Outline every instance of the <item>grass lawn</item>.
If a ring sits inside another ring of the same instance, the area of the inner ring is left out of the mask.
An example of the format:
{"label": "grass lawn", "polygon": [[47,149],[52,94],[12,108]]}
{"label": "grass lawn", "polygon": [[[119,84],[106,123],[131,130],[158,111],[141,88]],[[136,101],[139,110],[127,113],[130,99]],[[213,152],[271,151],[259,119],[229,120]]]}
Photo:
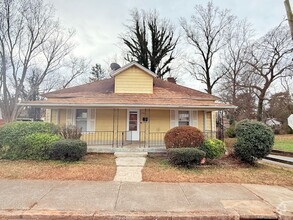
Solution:
{"label": "grass lawn", "polygon": [[293,152],[293,134],[289,134],[287,135],[276,135],[275,138],[275,142],[274,149],[286,151],[291,152]]}
{"label": "grass lawn", "polygon": [[259,184],[276,185],[293,186],[293,171],[275,166],[260,164],[254,167],[248,165],[242,164],[237,160],[230,157],[228,157],[220,162],[222,163],[217,165],[212,165],[208,167],[200,167],[191,169],[179,168],[169,165],[166,159],[162,157],[149,157],[143,170],[143,181],[158,182],[182,182],[205,183],[242,183]]}
{"label": "grass lawn", "polygon": [[15,179],[39,179],[62,180],[80,180],[103,181],[112,181],[114,177],[116,172],[116,168],[115,159],[113,154],[89,154],[81,161],[70,163],[63,162],[57,161],[36,161],[22,160],[18,161],[0,160],[0,178]]}
{"label": "grass lawn", "polygon": [[[275,143],[273,149],[285,151],[289,152],[293,152],[293,134],[289,134],[285,135],[275,135]],[[231,148],[236,141],[236,138],[225,138],[225,142],[228,149],[232,149]]]}

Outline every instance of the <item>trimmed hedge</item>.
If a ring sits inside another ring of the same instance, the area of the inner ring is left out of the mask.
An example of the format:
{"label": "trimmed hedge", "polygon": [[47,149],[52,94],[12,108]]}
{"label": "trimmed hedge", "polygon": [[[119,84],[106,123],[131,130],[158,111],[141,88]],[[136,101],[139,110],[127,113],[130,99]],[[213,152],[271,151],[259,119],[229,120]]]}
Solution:
{"label": "trimmed hedge", "polygon": [[243,161],[247,162],[251,164],[255,163],[258,159],[262,159],[270,153],[274,144],[274,134],[271,128],[263,123],[254,121],[244,120],[237,123],[235,131],[236,133],[237,141],[234,146],[235,155]]}
{"label": "trimmed hedge", "polygon": [[187,148],[198,147],[202,144],[204,140],[204,136],[202,132],[198,129],[194,127],[190,126],[179,126],[171,129],[165,134],[164,140],[166,148]]}
{"label": "trimmed hedge", "polygon": [[208,139],[207,141],[206,139],[202,145],[199,149],[205,152],[206,153],[206,157],[210,159],[214,159],[219,158],[224,155],[225,151],[226,151],[225,144],[223,141],[216,139]]}
{"label": "trimmed hedge", "polygon": [[0,157],[7,159],[23,159],[27,158],[26,151],[25,138],[28,136],[36,133],[57,134],[59,133],[59,127],[51,123],[41,122],[13,122],[4,125],[0,130]]}
{"label": "trimmed hedge", "polygon": [[75,139],[63,139],[52,144],[52,145],[49,151],[49,155],[50,159],[54,160],[73,161],[77,161],[81,159],[82,157],[86,155],[87,149],[87,143],[83,141]]}
{"label": "trimmed hedge", "polygon": [[201,161],[205,158],[206,153],[203,151],[196,148],[174,148],[172,149],[168,149],[167,152],[167,157],[170,163],[174,165],[179,166],[190,168],[194,165],[199,165]]}
{"label": "trimmed hedge", "polygon": [[57,135],[44,133],[34,133],[36,134],[32,134],[25,137],[24,142],[25,147],[24,152],[25,152],[24,159],[39,160],[45,160],[49,159],[49,153],[48,153],[51,146],[54,142],[58,141],[62,138],[61,137]]}

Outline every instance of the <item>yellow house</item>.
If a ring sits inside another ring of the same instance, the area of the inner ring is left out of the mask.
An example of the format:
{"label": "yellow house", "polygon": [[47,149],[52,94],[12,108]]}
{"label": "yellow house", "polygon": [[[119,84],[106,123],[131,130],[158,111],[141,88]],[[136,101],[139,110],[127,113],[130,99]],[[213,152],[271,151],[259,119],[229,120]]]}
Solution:
{"label": "yellow house", "polygon": [[46,109],[46,121],[62,125],[76,125],[82,129],[82,139],[86,141],[90,147],[101,147],[115,149],[128,146],[146,148],[150,149],[154,147],[164,146],[163,141],[164,136],[167,131],[175,126],[190,125],[198,128],[205,133],[206,137],[216,137],[216,112],[222,110],[235,107],[230,105],[217,102],[218,98],[209,94],[178,85],[171,79],[167,80],[158,79],[154,73],[137,63],[133,62],[120,68],[112,73],[112,78],[81,85],[48,93],[43,95],[47,100],[20,103],[20,105],[41,107]]}

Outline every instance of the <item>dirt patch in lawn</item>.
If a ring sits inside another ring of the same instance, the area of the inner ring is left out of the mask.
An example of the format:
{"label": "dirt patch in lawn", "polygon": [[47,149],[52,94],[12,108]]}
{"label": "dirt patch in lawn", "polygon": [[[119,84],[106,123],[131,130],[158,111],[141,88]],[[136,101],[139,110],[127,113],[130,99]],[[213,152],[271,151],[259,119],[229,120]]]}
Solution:
{"label": "dirt patch in lawn", "polygon": [[82,161],[67,163],[68,162],[52,161],[36,161],[24,160],[16,161],[0,160],[0,178],[15,179],[39,179],[62,180],[79,180],[102,181],[109,181],[113,180],[116,172],[116,167],[114,155],[110,154],[87,154]]}
{"label": "dirt patch in lawn", "polygon": [[143,181],[158,182],[182,182],[205,183],[242,183],[259,184],[276,185],[293,186],[293,171],[290,170],[263,164],[257,164],[257,166],[250,166],[242,163],[238,160],[232,157],[226,157],[212,165],[196,167],[191,169],[172,167],[164,157],[149,157],[143,170]]}

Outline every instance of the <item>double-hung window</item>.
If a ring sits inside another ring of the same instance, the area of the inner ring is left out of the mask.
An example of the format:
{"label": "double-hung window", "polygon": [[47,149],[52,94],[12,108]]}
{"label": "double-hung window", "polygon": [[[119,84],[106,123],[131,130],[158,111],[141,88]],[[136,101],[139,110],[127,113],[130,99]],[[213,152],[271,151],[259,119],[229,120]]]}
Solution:
{"label": "double-hung window", "polygon": [[76,126],[82,130],[83,132],[86,131],[87,131],[88,123],[87,125],[88,117],[88,110],[86,109],[77,109],[76,112]]}
{"label": "double-hung window", "polygon": [[190,112],[188,111],[178,111],[178,124],[179,126],[190,125]]}
{"label": "double-hung window", "polygon": [[82,132],[95,131],[96,127],[96,109],[67,109],[66,112],[66,124],[67,126],[74,125],[82,129]]}

